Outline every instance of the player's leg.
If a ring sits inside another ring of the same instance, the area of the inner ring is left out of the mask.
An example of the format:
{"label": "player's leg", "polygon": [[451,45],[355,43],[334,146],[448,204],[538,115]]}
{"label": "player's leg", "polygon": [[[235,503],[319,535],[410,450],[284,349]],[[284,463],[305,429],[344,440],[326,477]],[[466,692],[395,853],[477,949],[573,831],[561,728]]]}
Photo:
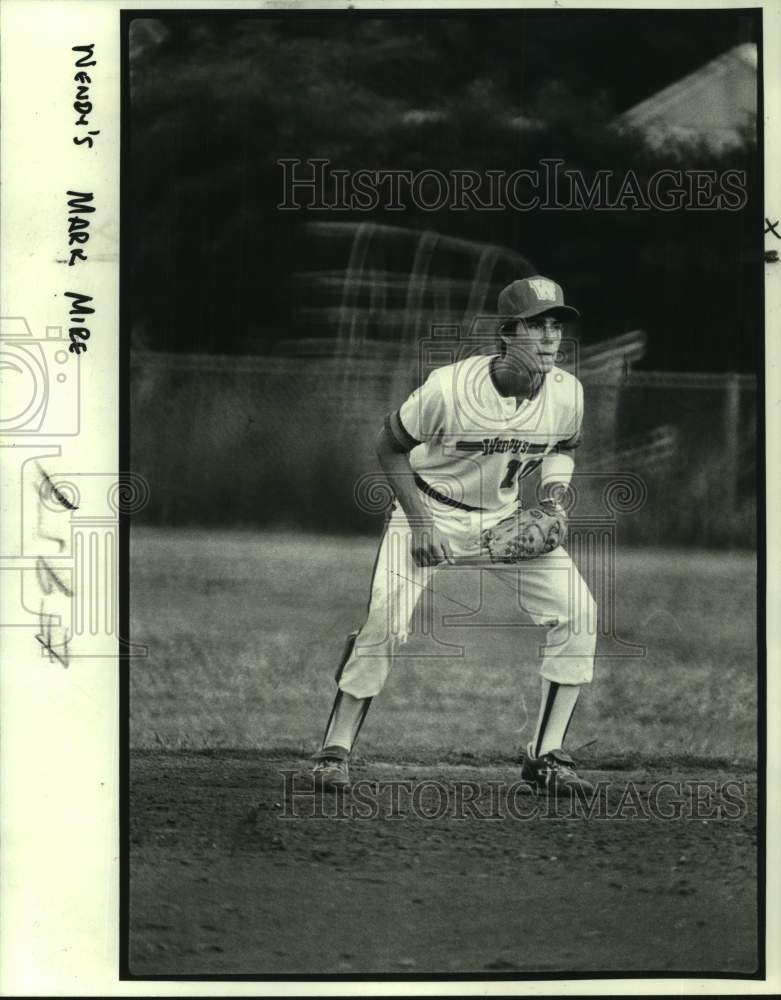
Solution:
{"label": "player's leg", "polygon": [[359,632],[351,634],[336,674],[338,688],[319,752],[316,756],[316,774],[326,787],[344,787],[347,783],[347,760],[357,738],[372,699],[383,687],[399,647],[406,639],[415,608],[423,591],[427,587],[436,567],[419,567],[411,556],[409,526],[403,513],[397,510],[390,518],[379,549],[373,573],[367,618]]}
{"label": "player's leg", "polygon": [[[351,749],[357,737],[372,698],[357,698],[338,688],[325,729],[320,749],[315,756],[314,776],[323,787],[334,790],[349,786],[348,762]],[[338,683],[345,664],[351,655],[358,633],[349,634],[342,658],[336,672],[336,679]]]}
{"label": "player's leg", "polygon": [[572,759],[563,749],[582,686],[592,680],[596,640],[597,609],[593,597],[578,570],[564,549],[560,548],[549,554],[523,565],[519,574],[521,605],[536,623],[547,628],[540,669],[542,690],[535,733],[527,748],[524,777],[557,793],[587,790],[591,785],[576,776]]}
{"label": "player's leg", "polygon": [[581,685],[564,685],[542,676],[542,689],[537,723],[530,749],[532,756],[537,758],[553,750],[563,748],[567,733],[581,689]]}
{"label": "player's leg", "polygon": [[[349,752],[358,734],[370,702],[371,698],[357,698],[338,688],[334,703],[326,725],[322,746],[341,747]],[[338,684],[345,664],[352,653],[358,633],[349,634],[343,655],[336,673],[336,679]]]}

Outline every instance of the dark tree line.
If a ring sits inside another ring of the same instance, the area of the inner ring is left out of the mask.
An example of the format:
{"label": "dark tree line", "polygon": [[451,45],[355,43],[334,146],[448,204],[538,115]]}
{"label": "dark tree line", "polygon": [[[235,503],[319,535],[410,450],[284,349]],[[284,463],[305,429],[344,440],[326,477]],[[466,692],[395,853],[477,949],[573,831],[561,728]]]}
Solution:
{"label": "dark tree line", "polygon": [[[750,200],[741,212],[648,211],[440,212],[371,212],[373,220],[509,246],[558,279],[585,316],[584,336],[595,340],[639,326],[649,331],[648,365],[656,368],[749,371],[756,365],[756,338],[761,325],[761,216],[757,153],[753,143],[718,157],[703,147],[652,154],[637,135],[615,129],[616,115],[732,46],[752,38],[753,13],[608,13],[366,17],[344,13],[277,18],[221,16],[163,19],[149,45],[143,23],[131,26],[130,204],[123,220],[133,263],[130,296],[138,342],[159,350],[260,353],[291,333],[291,275],[300,268],[300,225],[314,214],[278,212],[281,188],[280,157],[325,157],[337,168],[516,170],[555,157],[589,177],[602,168],[620,176],[633,169],[642,182],[662,167],[744,169]],[[323,217],[343,222],[366,214],[334,211]]]}

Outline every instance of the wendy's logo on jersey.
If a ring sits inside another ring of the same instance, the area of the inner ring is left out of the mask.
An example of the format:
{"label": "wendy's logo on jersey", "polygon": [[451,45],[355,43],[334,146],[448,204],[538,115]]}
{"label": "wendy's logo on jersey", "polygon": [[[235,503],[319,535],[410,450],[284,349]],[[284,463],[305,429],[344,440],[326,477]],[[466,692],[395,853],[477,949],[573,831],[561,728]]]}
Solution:
{"label": "wendy's logo on jersey", "polygon": [[[496,453],[529,454],[542,454],[548,449],[548,444],[533,444],[522,439],[493,437],[481,439],[483,440],[469,445],[469,450],[481,450],[483,456],[491,455]],[[464,442],[458,442],[460,446]]]}
{"label": "wendy's logo on jersey", "polygon": [[549,444],[534,444],[522,439],[495,437],[491,438],[483,438],[479,440],[457,440],[456,449],[464,452],[479,453],[483,456],[506,453],[536,455],[546,453]]}

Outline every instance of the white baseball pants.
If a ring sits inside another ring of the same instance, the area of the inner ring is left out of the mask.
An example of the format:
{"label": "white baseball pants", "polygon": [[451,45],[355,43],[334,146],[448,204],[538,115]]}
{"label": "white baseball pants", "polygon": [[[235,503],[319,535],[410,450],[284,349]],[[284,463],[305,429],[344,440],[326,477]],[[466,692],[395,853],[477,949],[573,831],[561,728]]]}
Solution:
{"label": "white baseball pants", "polygon": [[[439,573],[462,572],[461,568],[421,567],[416,564],[410,550],[411,533],[405,513],[396,505],[388,521],[375,564],[367,619],[337,677],[340,689],[358,698],[374,697],[383,688],[399,645],[407,639],[414,611],[422,595],[432,589],[432,582]],[[589,683],[592,679],[597,630],[596,604],[586,584],[565,549],[561,546],[552,552],[517,566],[491,568],[491,572],[504,573],[517,592],[520,617],[525,613],[535,624],[548,628],[540,666],[540,674],[549,680],[570,685]],[[450,508],[426,498],[436,525],[448,538],[454,558],[480,556],[480,532],[512,512],[513,507],[495,512],[469,512]]]}

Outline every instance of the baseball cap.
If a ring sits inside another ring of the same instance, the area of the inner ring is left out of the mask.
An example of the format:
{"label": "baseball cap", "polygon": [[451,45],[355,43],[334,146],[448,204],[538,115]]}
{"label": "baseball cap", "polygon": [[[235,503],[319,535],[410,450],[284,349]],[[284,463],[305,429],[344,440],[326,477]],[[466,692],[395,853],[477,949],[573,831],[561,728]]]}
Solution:
{"label": "baseball cap", "polygon": [[502,290],[498,298],[498,310],[501,317],[525,319],[544,314],[554,314],[563,319],[579,317],[579,312],[571,306],[565,305],[563,292],[560,286],[550,279],[537,275],[531,277],[516,280]]}

